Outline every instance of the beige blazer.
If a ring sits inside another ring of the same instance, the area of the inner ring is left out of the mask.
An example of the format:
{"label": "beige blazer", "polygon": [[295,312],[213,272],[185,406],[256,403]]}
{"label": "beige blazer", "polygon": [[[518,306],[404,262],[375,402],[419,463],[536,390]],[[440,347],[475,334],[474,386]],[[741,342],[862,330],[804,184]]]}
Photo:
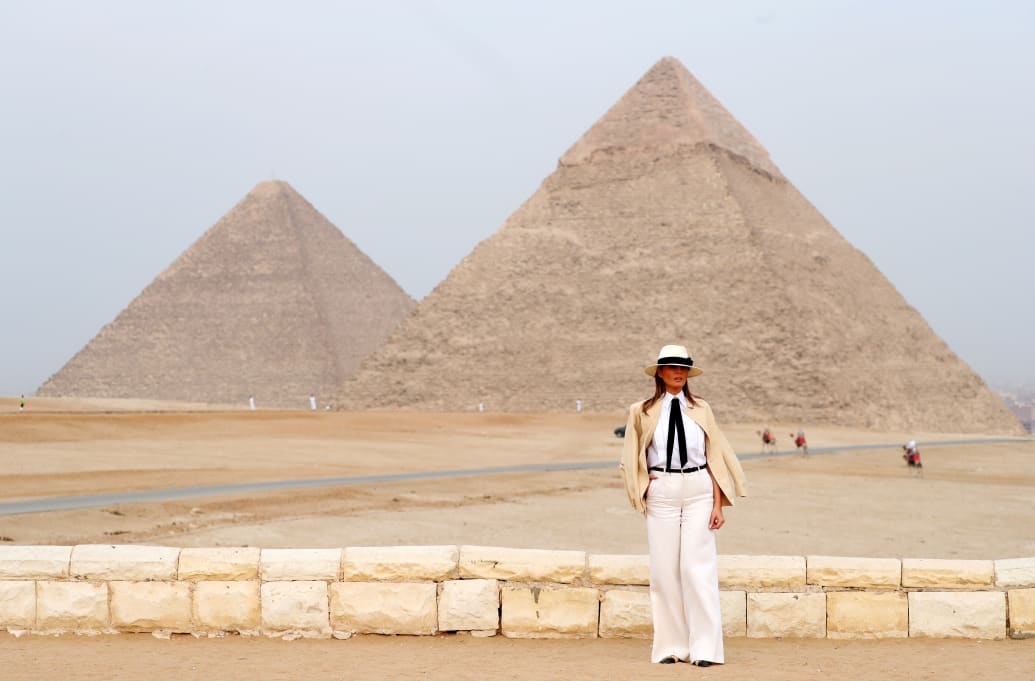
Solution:
{"label": "beige blazer", "polygon": [[[630,406],[620,467],[622,472],[629,501],[636,510],[642,513],[646,513],[645,496],[649,481],[646,457],[646,452],[658,423],[663,401],[659,399],[644,415],[642,408],[643,400]],[[709,470],[717,482],[722,494],[722,506],[732,506],[734,496],[746,497],[746,482],[742,468],[732,448],[716,423],[710,406],[702,399],[695,397],[697,405],[685,411],[705,432],[705,452]]]}

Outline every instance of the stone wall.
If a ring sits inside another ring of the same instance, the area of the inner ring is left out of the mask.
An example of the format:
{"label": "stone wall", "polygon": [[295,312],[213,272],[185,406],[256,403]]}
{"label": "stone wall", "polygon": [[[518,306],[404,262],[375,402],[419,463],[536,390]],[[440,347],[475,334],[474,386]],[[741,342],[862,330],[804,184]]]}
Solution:
{"label": "stone wall", "polygon": [[[160,637],[178,633],[217,637],[230,633],[276,637],[347,637],[359,633],[423,635],[452,632],[525,638],[648,638],[651,634],[646,555],[588,555],[582,552],[471,546],[355,547],[340,549],[184,548],[128,545],[0,546],[0,628],[15,634],[150,632]],[[724,630],[728,637],[857,638],[925,637],[994,639],[1035,637],[1035,557],[998,560],[962,560],[720,555],[719,568]]]}

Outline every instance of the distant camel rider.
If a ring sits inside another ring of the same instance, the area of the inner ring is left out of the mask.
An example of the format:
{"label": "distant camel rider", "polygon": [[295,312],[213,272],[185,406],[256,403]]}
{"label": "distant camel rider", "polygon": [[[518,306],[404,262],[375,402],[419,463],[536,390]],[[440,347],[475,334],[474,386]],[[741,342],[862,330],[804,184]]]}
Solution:
{"label": "distant camel rider", "polygon": [[910,440],[907,444],[903,446],[904,453],[903,458],[906,462],[908,467],[918,469],[922,469],[922,464],[917,444],[915,440]]}
{"label": "distant camel rider", "polygon": [[762,441],[762,451],[763,453],[775,451],[776,439],[768,426],[760,433]]}
{"label": "distant camel rider", "polygon": [[790,436],[794,441],[796,448],[802,451],[804,455],[808,455],[808,448],[805,434],[803,429],[799,429],[796,435],[790,433]]}

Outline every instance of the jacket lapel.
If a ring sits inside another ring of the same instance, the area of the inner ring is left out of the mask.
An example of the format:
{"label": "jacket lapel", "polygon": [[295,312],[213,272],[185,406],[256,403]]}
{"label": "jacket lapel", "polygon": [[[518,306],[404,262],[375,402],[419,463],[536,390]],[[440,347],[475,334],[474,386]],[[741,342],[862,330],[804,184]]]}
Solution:
{"label": "jacket lapel", "polygon": [[704,410],[699,407],[691,406],[686,413],[691,419],[695,421],[705,434],[706,450],[706,457],[708,453],[707,447],[710,437],[704,416],[705,415]]}
{"label": "jacket lapel", "polygon": [[644,455],[652,440],[654,432],[658,424],[662,407],[662,400],[658,399],[648,410],[642,421],[643,432],[642,430],[641,449],[640,454]]}

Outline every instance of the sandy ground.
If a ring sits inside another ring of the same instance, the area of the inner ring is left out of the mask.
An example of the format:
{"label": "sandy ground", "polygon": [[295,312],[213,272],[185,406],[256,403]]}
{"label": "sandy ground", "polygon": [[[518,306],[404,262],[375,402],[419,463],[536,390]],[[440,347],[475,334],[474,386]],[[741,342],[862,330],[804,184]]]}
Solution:
{"label": "sandy ground", "polygon": [[[0,501],[219,483],[465,469],[531,463],[618,461],[622,442],[611,434],[622,415],[376,414],[281,412],[38,412],[0,414]],[[487,475],[345,487],[329,487],[0,517],[0,539],[18,544],[149,543],[184,546],[244,545],[306,547],[418,544],[473,544],[584,550],[599,553],[646,553],[642,518],[628,507],[616,468],[578,471]],[[727,511],[727,525],[718,536],[722,553],[969,558],[999,558],[1035,555],[1031,499],[1035,484],[1035,442],[941,447],[930,443],[960,436],[920,434],[924,478],[909,475],[897,447],[744,461],[751,495]],[[818,428],[808,430],[811,447],[903,442],[908,435]],[[756,425],[727,427],[738,452],[758,454]],[[798,427],[774,425],[774,432],[788,434]]]}
{"label": "sandy ground", "polygon": [[0,633],[0,656],[4,660],[4,681],[37,681],[41,679],[73,679],[77,681],[212,681],[349,681],[385,679],[471,681],[515,679],[545,681],[708,678],[732,681],[826,681],[834,678],[861,681],[972,681],[976,679],[1005,679],[1027,681],[1035,680],[1035,640],[1018,641],[909,640],[856,641],[726,639],[727,665],[701,669],[684,664],[656,666],[646,662],[650,643],[642,640],[514,640],[498,637],[479,639],[466,636],[414,637],[362,636],[347,640],[304,640],[288,641],[242,638],[196,639],[188,636],[159,641],[147,634],[89,637],[13,637]]}
{"label": "sandy ground", "polygon": [[[218,483],[446,470],[533,463],[617,461],[622,443],[611,434],[624,415],[377,414],[207,411],[202,406],[130,402],[31,401],[28,411],[19,414],[16,400],[0,398],[0,501]],[[1035,645],[1029,641],[977,642],[919,640],[871,642],[729,640],[728,666],[710,671],[646,665],[647,645],[641,641],[528,642],[451,636],[428,639],[361,637],[348,641],[256,641],[231,637],[210,642],[181,637],[161,642],[148,636],[24,638],[0,636],[6,679],[37,678],[40,671],[66,667],[63,678],[280,678],[483,678],[490,662],[501,678],[649,677],[675,673],[708,673],[724,678],[816,678],[850,674],[854,678],[961,678],[972,676],[1030,678],[1035,665]],[[20,544],[145,543],[184,546],[246,545],[303,547],[418,544],[472,544],[585,550],[600,553],[646,553],[642,519],[627,506],[616,468],[579,471],[488,475],[207,498],[0,517],[0,541]],[[805,425],[812,448],[870,443],[891,444],[889,448],[744,461],[751,495],[727,511],[727,525],[718,536],[721,553],[967,558],[1035,556],[1035,531],[1031,501],[1035,487],[1035,442],[938,447],[937,442],[974,435],[867,432]],[[741,454],[758,453],[757,432],[764,424],[727,425],[727,434]],[[922,479],[907,472],[896,445],[911,437],[919,439],[925,467]],[[770,424],[786,449],[799,424]]]}

